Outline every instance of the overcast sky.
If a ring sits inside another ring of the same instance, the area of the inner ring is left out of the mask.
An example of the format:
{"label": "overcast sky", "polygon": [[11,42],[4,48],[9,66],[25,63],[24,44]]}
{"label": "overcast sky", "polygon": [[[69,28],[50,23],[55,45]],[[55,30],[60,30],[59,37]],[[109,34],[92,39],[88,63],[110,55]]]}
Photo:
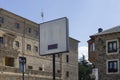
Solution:
{"label": "overcast sky", "polygon": [[89,40],[89,36],[93,34],[97,33],[97,29],[101,27],[104,30],[115,26],[120,25],[120,0],[0,0],[0,8],[2,8],[12,12],[26,18],[38,23],[42,23],[41,15],[40,15],[43,10],[44,14],[44,21],[47,21],[63,17],[68,17],[69,21],[69,31],[70,37],[74,38],[80,41],[81,41],[79,45],[79,54],[87,56],[87,40]]}

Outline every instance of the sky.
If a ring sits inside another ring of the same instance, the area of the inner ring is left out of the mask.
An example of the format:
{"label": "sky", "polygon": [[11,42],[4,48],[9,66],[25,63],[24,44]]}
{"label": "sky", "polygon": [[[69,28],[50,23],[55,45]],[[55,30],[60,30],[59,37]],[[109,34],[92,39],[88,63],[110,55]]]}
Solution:
{"label": "sky", "polygon": [[2,8],[14,13],[21,16],[33,21],[37,23],[42,23],[41,12],[45,13],[44,14],[44,22],[52,20],[63,17],[67,17],[69,20],[69,36],[80,41],[78,48],[79,48],[79,58],[83,55],[85,55],[86,59],[88,59],[88,46],[87,41],[90,39],[89,36],[98,32],[98,28],[103,28],[103,30],[109,29],[109,28],[120,25],[120,0],[0,0],[0,8]]}

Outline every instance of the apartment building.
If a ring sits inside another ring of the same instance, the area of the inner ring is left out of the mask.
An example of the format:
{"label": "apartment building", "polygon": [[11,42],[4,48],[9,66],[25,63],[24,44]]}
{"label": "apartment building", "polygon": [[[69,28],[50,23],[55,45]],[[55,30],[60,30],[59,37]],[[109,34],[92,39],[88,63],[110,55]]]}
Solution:
{"label": "apartment building", "polygon": [[99,75],[95,77],[98,77],[98,80],[119,80],[120,78],[120,64],[119,66],[120,60],[120,45],[119,47],[120,43],[120,26],[116,26],[116,27],[111,28],[107,30],[104,30],[104,31],[100,28],[99,27],[98,33],[90,36],[90,40],[88,41],[89,51],[89,60],[94,64],[94,68],[98,70],[97,71],[96,73]]}
{"label": "apartment building", "polygon": [[[25,80],[52,80],[52,56],[40,56],[39,53],[39,33],[38,28],[39,30],[39,24],[37,23],[22,17],[6,10],[0,8],[0,55],[0,80],[22,80],[22,74],[20,70],[19,69],[20,65],[19,64],[19,57],[24,56],[26,59],[26,71],[24,77],[25,75]],[[78,80],[78,45],[79,41],[72,38],[69,38],[69,44],[70,50],[68,53],[60,54],[56,54],[56,80]]]}

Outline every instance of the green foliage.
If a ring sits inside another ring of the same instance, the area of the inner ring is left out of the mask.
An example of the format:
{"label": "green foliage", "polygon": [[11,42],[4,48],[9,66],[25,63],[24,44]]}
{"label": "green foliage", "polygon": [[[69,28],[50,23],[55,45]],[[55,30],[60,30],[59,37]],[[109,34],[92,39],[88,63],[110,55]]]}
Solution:
{"label": "green foliage", "polygon": [[86,60],[85,59],[84,55],[79,61],[79,80],[91,80],[90,75],[92,72],[92,64],[91,64]]}

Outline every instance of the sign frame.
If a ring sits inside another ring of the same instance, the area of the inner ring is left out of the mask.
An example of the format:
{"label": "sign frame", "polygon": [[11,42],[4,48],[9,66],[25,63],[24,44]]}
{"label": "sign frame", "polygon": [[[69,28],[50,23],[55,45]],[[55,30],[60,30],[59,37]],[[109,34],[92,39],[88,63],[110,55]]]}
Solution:
{"label": "sign frame", "polygon": [[[69,52],[69,34],[68,19],[66,17],[62,17],[64,18],[61,18],[53,20],[46,22],[41,23],[39,26],[39,54],[42,56],[56,54],[60,53],[64,53]],[[55,44],[54,42],[55,40]],[[52,37],[49,37],[50,36]]]}

